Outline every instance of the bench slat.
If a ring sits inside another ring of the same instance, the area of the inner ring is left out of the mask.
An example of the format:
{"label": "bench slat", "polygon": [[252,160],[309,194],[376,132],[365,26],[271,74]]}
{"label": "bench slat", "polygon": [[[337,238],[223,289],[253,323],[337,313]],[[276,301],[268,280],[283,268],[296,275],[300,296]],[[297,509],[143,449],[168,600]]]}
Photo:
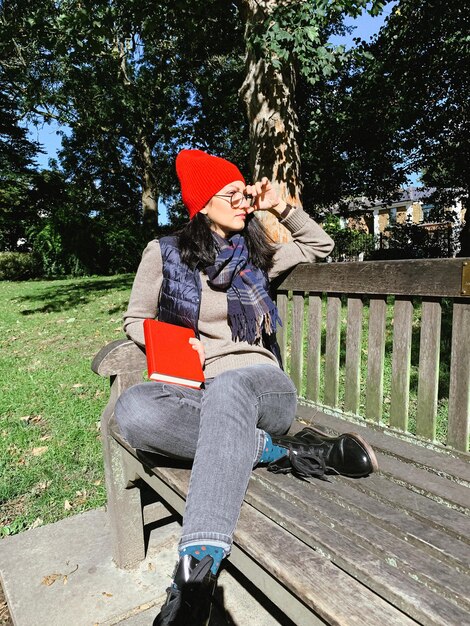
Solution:
{"label": "bench slat", "polygon": [[442,313],[440,301],[432,300],[423,300],[422,305],[420,340],[418,385],[418,400],[416,424],[416,434],[434,441],[436,431],[436,422],[439,376],[440,340],[441,334],[441,321]]}
{"label": "bench slat", "polygon": [[[416,493],[411,506],[397,506],[397,502],[387,496],[391,486],[398,487],[400,494],[399,498],[405,496],[408,491],[404,486],[397,485],[382,477],[379,495],[381,499],[376,498],[368,487],[374,476],[358,481],[338,476],[332,478],[331,482],[311,481],[307,488],[291,481],[283,484],[282,490],[307,501],[327,498],[351,513],[386,530],[398,538],[404,538],[410,545],[410,550],[414,546],[453,567],[458,567],[470,575],[470,543],[460,539],[441,525],[437,527],[431,522],[419,518],[414,515],[415,509],[427,504],[426,498]],[[258,477],[265,482],[275,482],[264,474]],[[468,528],[469,518],[464,521],[463,528]],[[276,482],[276,491],[280,487]]]}
{"label": "bench slat", "polygon": [[455,300],[453,307],[452,334],[451,365],[450,378],[449,401],[448,435],[447,443],[459,450],[467,451],[470,425],[470,302],[461,300]]}
{"label": "bench slat", "polygon": [[385,344],[385,333],[387,306],[386,297],[379,297],[375,296],[370,298],[369,317],[368,348],[368,369],[366,391],[366,401],[365,414],[366,418],[376,422],[380,422],[382,415],[383,389],[383,379]]}
{"label": "bench slat", "polygon": [[280,348],[282,361],[285,365],[286,359],[287,333],[288,321],[288,294],[285,292],[278,292],[276,298],[276,302],[279,314],[282,321],[282,326],[279,326],[277,332],[277,340]]}
{"label": "bench slat", "polygon": [[413,309],[411,299],[403,297],[396,297],[394,305],[393,342],[392,367],[391,394],[390,419],[390,425],[401,430],[406,431],[408,427],[409,390],[410,380],[411,350]]}
{"label": "bench slat", "polygon": [[422,493],[428,497],[467,514],[470,514],[470,492],[468,488],[431,473],[427,472],[408,463],[381,453],[377,452],[379,467],[381,472],[391,477],[396,481],[419,493]]}
{"label": "bench slat", "polygon": [[292,322],[291,345],[290,376],[297,389],[297,393],[301,395],[302,386],[303,360],[303,330],[304,308],[304,294],[301,292],[294,292],[292,299]]}
{"label": "bench slat", "polygon": [[325,357],[325,388],[324,395],[325,403],[333,407],[338,406],[339,380],[340,335],[341,325],[341,298],[338,296],[330,295],[327,300],[326,338]]}
{"label": "bench slat", "polygon": [[358,415],[360,403],[360,377],[361,355],[363,302],[361,297],[349,297],[347,307],[346,355],[345,366],[345,384],[344,411]]}
{"label": "bench slat", "polygon": [[[383,505],[382,510],[389,519],[389,524],[385,524],[377,513],[368,515],[360,508],[345,501],[340,497],[335,497],[337,483],[348,480],[336,477],[332,478],[332,488],[328,490],[323,482],[312,480],[309,484],[303,483],[299,485],[297,480],[291,477],[278,479],[266,472],[258,471],[255,476],[256,482],[262,488],[280,495],[281,502],[288,501],[293,505],[307,512],[310,517],[331,528],[372,554],[378,556],[385,564],[396,560],[396,567],[407,580],[409,576],[427,586],[436,589],[438,593],[450,599],[456,600],[460,605],[470,609],[470,600],[467,592],[470,587],[470,571],[469,546],[454,540],[467,554],[467,558],[459,568],[459,576],[457,581],[455,575],[455,559],[448,560],[434,545],[426,546],[425,542],[410,542],[411,535],[407,526],[407,513]],[[443,543],[450,539],[444,532],[434,529],[433,536]],[[345,556],[342,549],[338,548],[341,558]],[[250,485],[250,495],[254,488]],[[317,529],[313,534],[317,538]]]}
{"label": "bench slat", "polygon": [[[396,548],[397,539],[393,537],[387,543],[385,532],[380,529],[370,527],[365,520],[362,524],[363,535],[358,534],[353,537],[347,530],[352,521],[350,513],[338,506],[335,512],[321,520],[320,516],[328,505],[323,499],[320,505],[316,506],[315,499],[310,499],[304,509],[285,498],[280,499],[277,492],[264,487],[258,482],[251,486],[247,496],[250,503],[255,506],[308,545],[328,557],[342,569],[361,581],[383,598],[391,602],[401,610],[420,623],[441,626],[445,617],[445,624],[460,626],[469,614],[465,606],[459,607],[451,601],[448,596],[457,597],[457,601],[466,602],[463,596],[453,593],[451,589],[438,583],[420,572],[420,566],[426,564],[426,559],[418,560],[420,565],[416,569],[405,563],[399,563],[395,553],[401,551]],[[381,540],[385,544],[381,555],[370,548],[381,548]],[[286,480],[290,477],[279,477],[278,486]],[[354,524],[361,525],[361,520],[354,519]],[[437,569],[433,573],[434,578],[439,575]],[[428,584],[433,584],[436,588],[430,589]],[[395,545],[395,551],[388,552]],[[429,566],[427,574],[432,574]]]}
{"label": "bench slat", "polygon": [[[245,546],[260,565],[299,597],[324,620],[329,624],[342,625],[360,624],[366,626],[374,626],[383,622],[391,626],[409,626],[416,623],[332,563],[321,554],[306,549],[304,542],[287,533],[286,530],[264,516],[254,508],[243,505],[234,540]],[[307,626],[309,622],[295,619],[295,615],[287,613],[298,626]],[[285,605],[276,597],[275,602],[285,611]]]}
{"label": "bench slat", "polygon": [[470,544],[469,526],[470,522],[468,516],[454,509],[449,508],[416,492],[396,483],[384,476],[376,474],[368,477],[367,481],[355,481],[350,483],[351,490],[359,491],[385,504],[404,511],[411,519],[415,518],[432,527],[442,531],[464,543]]}
{"label": "bench slat", "polygon": [[306,397],[313,401],[318,401],[320,394],[320,374],[321,352],[322,314],[322,300],[321,295],[315,294],[309,294],[308,301],[308,327],[307,360],[306,362],[307,372]]}
{"label": "bench slat", "polygon": [[332,291],[336,293],[359,294],[409,295],[431,297],[459,297],[461,293],[462,266],[464,262],[470,262],[468,258],[455,259],[428,259],[335,263],[300,264],[286,276],[279,287],[284,290],[294,290],[313,291],[325,293]]}

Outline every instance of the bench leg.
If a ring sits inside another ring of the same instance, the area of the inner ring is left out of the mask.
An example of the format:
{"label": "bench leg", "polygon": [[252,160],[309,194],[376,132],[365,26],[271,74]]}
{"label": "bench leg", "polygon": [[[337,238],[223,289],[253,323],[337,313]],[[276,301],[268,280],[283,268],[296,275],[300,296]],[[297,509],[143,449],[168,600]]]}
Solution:
{"label": "bench leg", "polygon": [[111,436],[107,436],[104,443],[105,451],[105,469],[107,496],[107,504],[108,516],[111,529],[113,552],[113,559],[119,568],[132,568],[139,564],[145,557],[144,525],[140,489],[129,484],[128,478],[123,457],[125,453],[119,445]]}

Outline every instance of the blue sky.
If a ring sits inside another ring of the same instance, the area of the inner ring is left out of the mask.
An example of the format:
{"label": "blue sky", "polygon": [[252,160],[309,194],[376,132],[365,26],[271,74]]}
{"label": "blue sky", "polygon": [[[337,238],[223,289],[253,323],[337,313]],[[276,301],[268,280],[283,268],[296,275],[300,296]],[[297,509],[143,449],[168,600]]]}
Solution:
{"label": "blue sky", "polygon": [[36,126],[30,124],[28,127],[30,140],[39,142],[45,151],[45,154],[39,154],[36,158],[39,166],[47,168],[48,164],[48,160],[51,158],[56,158],[57,152],[61,146],[61,137],[57,134],[58,126],[54,120],[51,124],[40,124]]}
{"label": "blue sky", "polygon": [[[383,13],[377,17],[371,17],[368,13],[363,13],[359,18],[346,20],[346,24],[354,27],[353,33],[344,37],[332,37],[331,42],[335,44],[344,44],[348,48],[353,46],[353,37],[359,37],[368,40],[377,33],[380,28],[391,11],[395,2],[391,2],[384,9]],[[61,138],[57,133],[57,124],[54,122],[50,124],[41,124],[36,127],[31,125],[29,127],[29,135],[32,140],[37,141],[44,146],[45,154],[37,156],[38,166],[47,167],[49,158],[55,158],[60,147],[61,143]]]}
{"label": "blue sky", "polygon": [[376,17],[371,16],[367,13],[363,12],[363,14],[356,19],[348,18],[345,21],[345,25],[353,27],[353,32],[349,35],[342,37],[331,37],[330,41],[337,45],[344,44],[348,49],[354,46],[353,39],[359,37],[368,42],[379,30],[384,23],[386,18],[390,15],[397,0],[393,0],[386,5],[380,15]]}

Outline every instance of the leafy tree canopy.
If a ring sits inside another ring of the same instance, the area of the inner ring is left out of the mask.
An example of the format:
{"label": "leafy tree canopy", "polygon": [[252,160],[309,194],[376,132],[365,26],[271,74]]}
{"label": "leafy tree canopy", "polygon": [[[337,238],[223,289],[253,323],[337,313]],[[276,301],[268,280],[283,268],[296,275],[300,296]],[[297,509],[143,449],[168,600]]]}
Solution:
{"label": "leafy tree canopy", "polygon": [[19,240],[24,237],[26,225],[36,217],[28,199],[35,173],[35,157],[39,149],[38,145],[28,140],[26,129],[20,125],[19,115],[5,88],[3,76],[0,69],[0,250],[16,250]]}
{"label": "leafy tree canopy", "polygon": [[[468,138],[469,47],[468,32],[470,8],[454,0],[443,5],[435,0],[400,0],[374,42],[362,42],[352,51],[328,43],[331,34],[345,32],[344,16],[356,16],[365,10],[377,15],[386,3],[380,0],[318,0],[303,3],[296,0],[238,0],[229,4],[220,0],[157,2],[146,0],[94,0],[85,4],[80,0],[5,0],[0,10],[0,104],[6,104],[0,123],[9,128],[9,140],[0,145],[0,163],[4,180],[10,175],[8,206],[35,207],[36,214],[28,217],[31,237],[48,236],[58,251],[55,267],[65,267],[67,254],[83,272],[93,266],[109,272],[123,267],[125,232],[135,249],[156,232],[158,198],[170,201],[172,220],[178,221],[184,213],[175,198],[174,156],[181,147],[198,147],[224,155],[241,165],[247,177],[268,173],[287,181],[287,190],[293,198],[302,196],[305,207],[314,212],[350,197],[391,198],[409,173],[422,170],[425,183],[436,188],[442,200],[450,190],[468,198]],[[19,121],[52,118],[69,127],[60,155],[60,173],[54,169],[33,179],[28,177],[37,147],[28,143]],[[11,230],[9,242],[20,234]],[[35,197],[26,203],[26,191]],[[4,219],[11,224],[12,211]]]}

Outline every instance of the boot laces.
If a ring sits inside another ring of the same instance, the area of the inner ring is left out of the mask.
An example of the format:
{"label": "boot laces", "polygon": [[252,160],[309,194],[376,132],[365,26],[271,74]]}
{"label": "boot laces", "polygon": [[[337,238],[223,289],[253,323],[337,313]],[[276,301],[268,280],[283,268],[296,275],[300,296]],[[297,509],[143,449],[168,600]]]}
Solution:
{"label": "boot laces", "polygon": [[328,481],[328,478],[324,475],[329,468],[326,465],[323,457],[324,456],[312,451],[307,446],[305,450],[289,450],[289,458],[292,468],[292,473],[298,477],[304,478],[313,477],[317,478],[321,480]]}
{"label": "boot laces", "polygon": [[328,482],[330,482],[325,474],[340,474],[335,468],[326,465],[325,458],[328,453],[328,447],[321,445],[310,445],[307,443],[299,447],[289,446],[288,456],[290,467],[284,468],[283,473],[291,472],[297,477],[304,480],[310,477],[319,479]]}

